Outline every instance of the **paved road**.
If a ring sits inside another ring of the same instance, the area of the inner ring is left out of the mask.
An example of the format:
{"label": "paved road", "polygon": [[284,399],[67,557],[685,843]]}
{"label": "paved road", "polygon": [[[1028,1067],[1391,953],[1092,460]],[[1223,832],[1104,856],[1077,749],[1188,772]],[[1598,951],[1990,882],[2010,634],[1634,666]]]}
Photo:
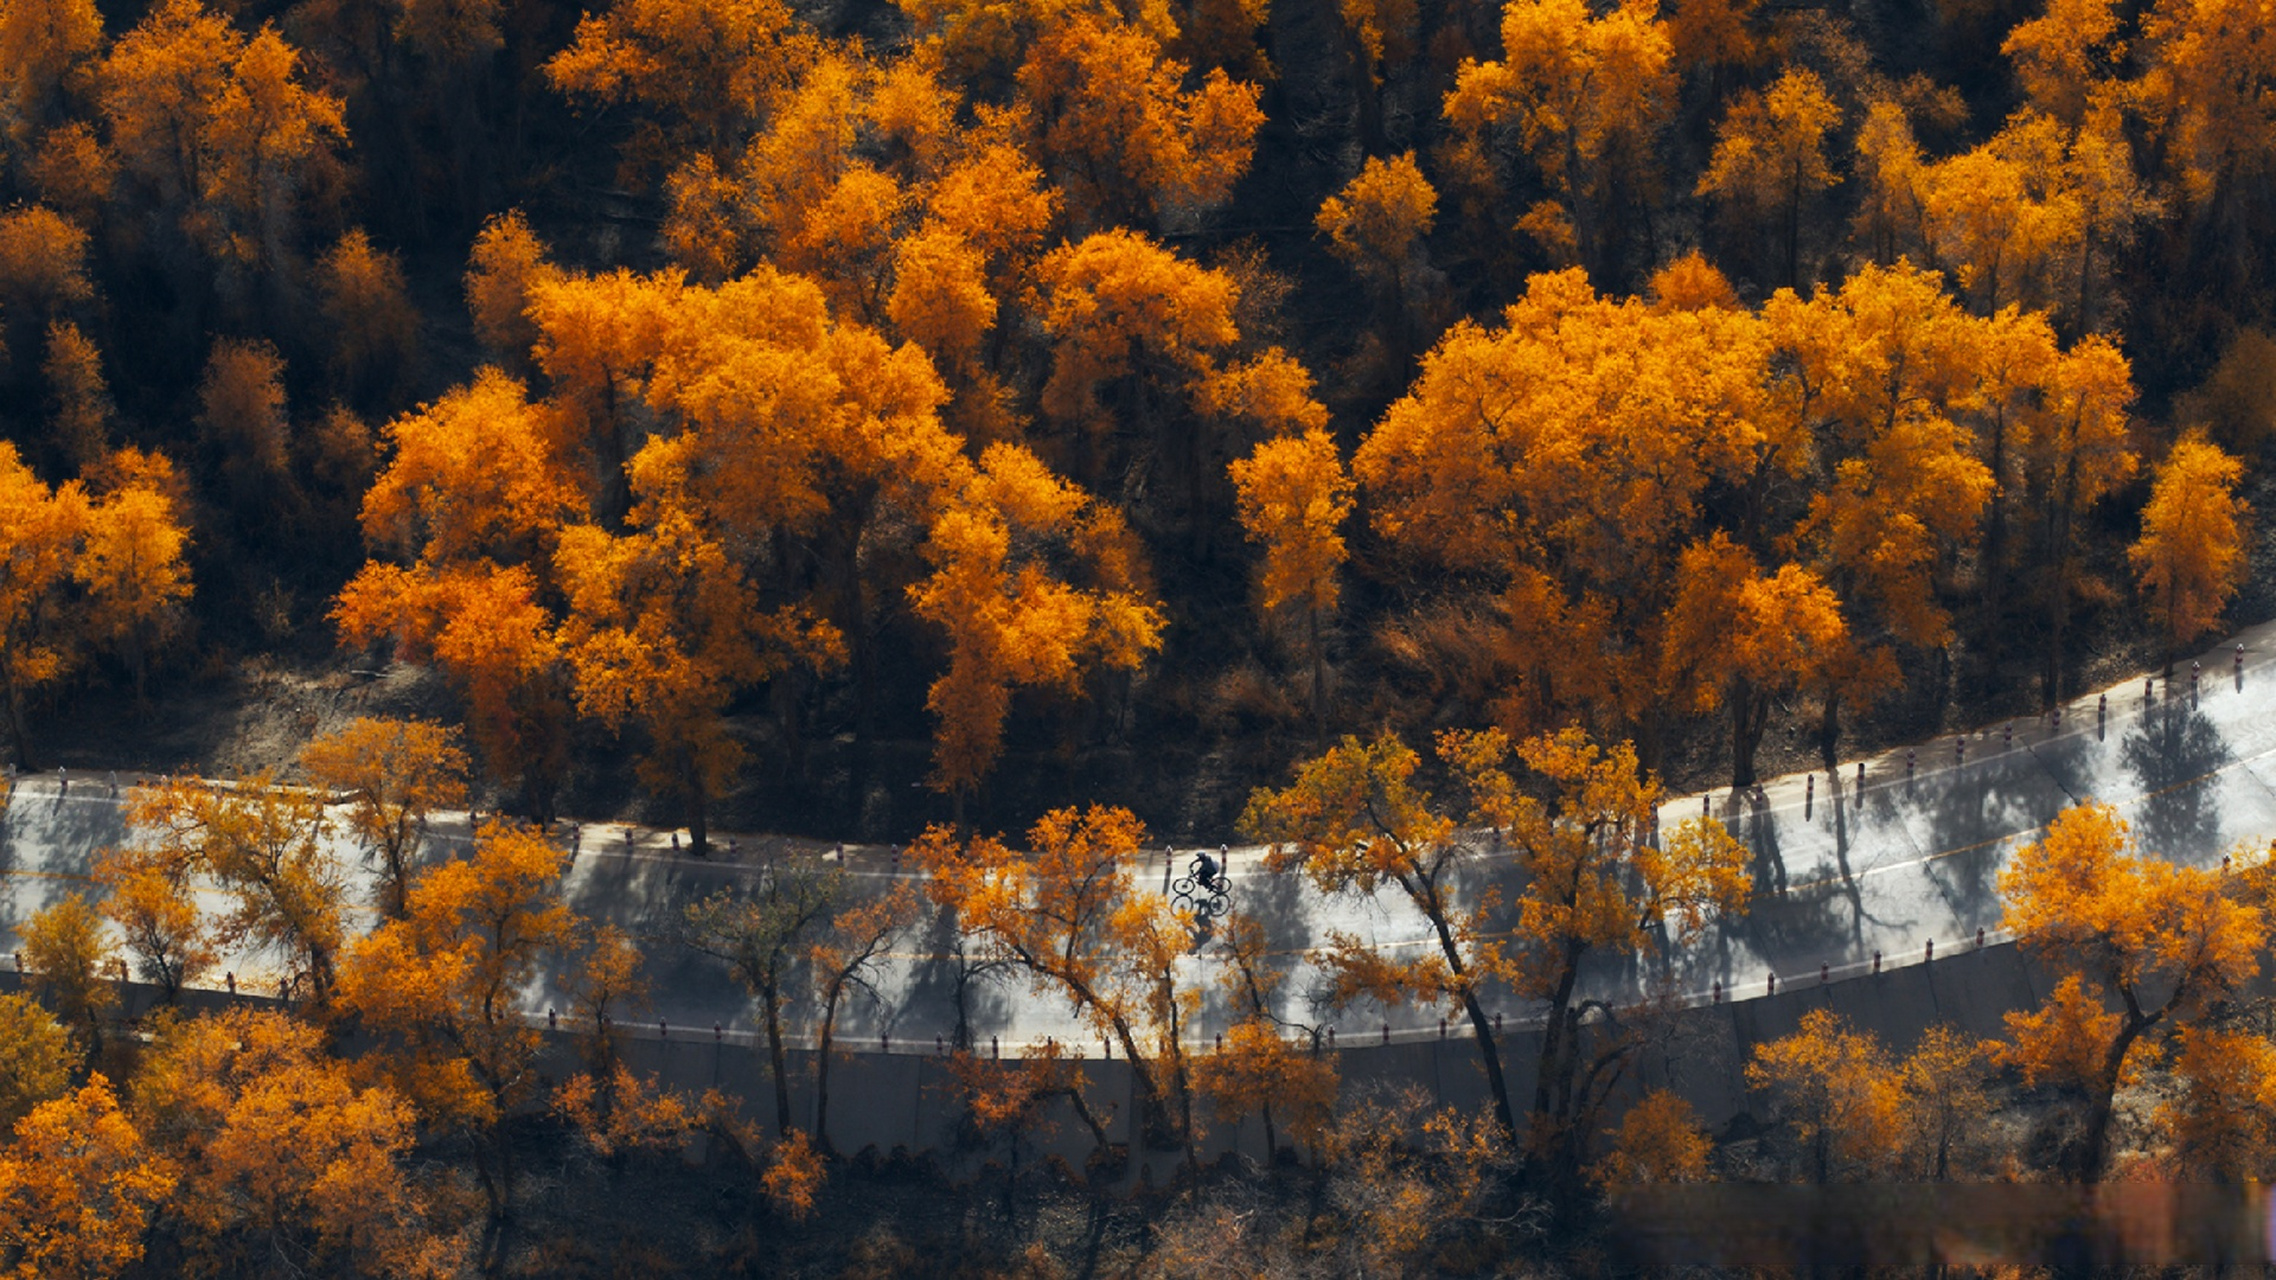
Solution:
{"label": "paved road", "polygon": [[[1771,979],[1814,981],[1820,974],[1918,960],[1929,942],[1946,949],[1997,935],[1996,873],[2014,848],[2065,807],[2089,797],[2118,805],[2147,847],[2189,865],[2212,865],[2240,844],[2264,846],[2276,835],[2276,623],[2235,636],[2204,656],[2194,691],[2185,659],[2174,682],[2134,680],[2071,702],[2058,717],[1999,723],[1869,759],[1836,772],[1776,778],[1753,795],[1688,795],[1663,808],[1663,824],[1712,811],[1756,851],[1755,906],[1668,960],[1679,989],[1695,1000],[1760,996]],[[705,861],[676,851],[671,833],[609,824],[560,824],[559,838],[574,849],[563,892],[578,912],[615,923],[645,940],[655,1016],[681,1027],[750,1032],[750,1002],[719,965],[669,940],[687,902],[745,881],[768,854],[796,845],[840,860],[860,893],[912,876],[890,849],[829,847],[779,838],[733,836],[734,851]],[[1362,1005],[1330,1012],[1312,1001],[1322,975],[1307,953],[1338,929],[1392,952],[1431,945],[1418,915],[1401,900],[1321,896],[1298,878],[1265,872],[1260,849],[1234,849],[1230,869],[1236,906],[1261,918],[1291,974],[1281,993],[1287,1016],[1357,1034],[1436,1035],[1440,1010]],[[0,948],[12,949],[16,925],[60,894],[93,891],[86,874],[94,851],[127,838],[108,776],[43,774],[18,781],[0,845]],[[875,1000],[856,1000],[843,1016],[846,1035],[926,1049],[958,1021],[943,924],[928,917],[890,957]],[[985,983],[968,993],[967,1017],[978,1035],[1013,1044],[1053,1037],[1088,1042],[1064,1000],[1016,981]],[[1584,976],[1588,993],[1617,1000],[1639,995],[1646,975],[1636,963],[1605,959]],[[233,955],[224,964],[253,990],[275,983],[271,964],[261,955]],[[1160,892],[1189,854],[1151,855],[1138,871],[1141,885]],[[435,856],[467,847],[467,818],[456,814],[435,824]],[[1516,868],[1505,858],[1480,857],[1467,888],[1512,880]],[[531,1013],[566,1004],[550,976],[524,995]],[[1204,1041],[1224,1025],[1225,1011],[1215,993],[1192,1033]],[[370,881],[359,852],[342,842],[336,853],[361,885]],[[1218,968],[1205,952],[1189,961],[1188,980],[1207,985]],[[1488,1003],[1518,1022],[1531,1011],[1507,993]]]}

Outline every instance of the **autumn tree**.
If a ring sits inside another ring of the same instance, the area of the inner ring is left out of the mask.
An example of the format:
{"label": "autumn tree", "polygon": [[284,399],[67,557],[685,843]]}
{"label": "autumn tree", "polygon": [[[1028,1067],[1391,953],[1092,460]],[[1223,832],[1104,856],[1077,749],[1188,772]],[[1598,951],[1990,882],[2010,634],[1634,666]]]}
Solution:
{"label": "autumn tree", "polygon": [[778,1136],[786,1140],[794,1129],[784,1037],[785,1008],[796,991],[794,982],[846,894],[846,873],[803,855],[769,860],[745,896],[724,891],[688,906],[680,938],[691,948],[725,962],[733,976],[759,1004],[759,1018],[767,1040]]}
{"label": "autumn tree", "polygon": [[68,0],[54,4],[12,4],[0,12],[0,123],[0,131],[12,151],[27,150],[36,137],[57,121],[67,93],[82,89],[89,65],[102,46],[102,18],[92,0]]}
{"label": "autumn tree", "polygon": [[573,42],[544,65],[544,74],[556,90],[602,107],[628,103],[639,115],[625,154],[625,171],[636,175],[671,166],[690,149],[719,151],[745,129],[819,51],[817,38],[781,0],[640,0],[580,19]]}
{"label": "autumn tree", "polygon": [[489,351],[515,368],[526,363],[540,335],[526,313],[532,287],[558,278],[560,270],[550,263],[546,246],[531,229],[519,209],[494,215],[484,223],[472,246],[462,288],[477,337]]}
{"label": "autumn tree", "polygon": [[114,410],[99,351],[74,323],[58,320],[48,325],[45,357],[40,368],[50,394],[52,431],[67,457],[82,468],[107,453]]}
{"label": "autumn tree", "polygon": [[1939,1182],[1951,1178],[1956,1164],[1964,1168],[1965,1154],[1977,1144],[1984,1120],[1993,1107],[1985,1082],[2000,1047],[1998,1042],[1973,1040],[1946,1023],[1937,1023],[1926,1030],[1910,1055],[1897,1065],[1905,1098],[1903,1109],[1906,1117],[1905,1145],[1923,1173]]}
{"label": "autumn tree", "polygon": [[412,1107],[390,1087],[360,1082],[350,1064],[326,1053],[323,1030],[276,1012],[243,1009],[172,1023],[159,1035],[135,1081],[132,1111],[167,1168],[181,1172],[168,1223],[193,1265],[227,1274],[266,1269],[279,1257],[331,1274],[441,1278],[462,1273],[465,1242],[444,1227],[445,1213],[416,1187],[409,1164],[416,1133]]}
{"label": "autumn tree", "polygon": [[[1554,727],[1580,717],[1649,731],[1665,697],[1661,656],[1683,548],[1709,532],[1713,495],[1774,492],[1808,457],[1796,419],[1772,396],[1768,327],[1748,312],[1712,306],[1682,309],[1599,296],[1576,270],[1534,277],[1498,327],[1458,323],[1424,359],[1419,377],[1363,440],[1352,461],[1375,529],[1406,561],[1479,585],[1501,631],[1491,649],[1496,718],[1515,731]],[[1748,548],[1782,533],[1766,500],[1732,504],[1732,541]],[[1585,651],[1602,657],[1575,664],[1568,655]]]}
{"label": "autumn tree", "polygon": [[225,285],[245,277],[267,278],[272,287],[293,264],[304,201],[334,176],[346,138],[343,100],[308,86],[302,75],[301,53],[268,24],[249,37],[197,0],[169,0],[150,9],[137,26],[114,43],[96,73],[97,95],[122,172],[173,222],[175,232],[223,268]]}
{"label": "autumn tree", "polygon": [[4,551],[11,570],[0,584],[0,678],[6,681],[11,732],[18,761],[31,768],[36,758],[26,722],[26,702],[40,690],[58,681],[69,668],[72,658],[65,593],[77,564],[90,513],[84,489],[75,482],[52,488],[38,479],[23,462],[12,442],[0,442],[0,551]]}
{"label": "autumn tree", "polygon": [[68,1092],[74,1063],[67,1029],[32,999],[12,993],[0,994],[0,1123],[11,1129],[35,1108]]}
{"label": "autumn tree", "polygon": [[102,1048],[102,1021],[119,1000],[113,979],[111,954],[101,914],[79,894],[69,894],[25,920],[19,930],[17,954],[20,970],[32,978],[32,987],[57,1018],[79,1036],[88,1061],[93,1062]]}
{"label": "autumn tree", "polygon": [[2244,538],[2251,507],[2233,494],[2243,474],[2243,463],[2193,431],[2175,442],[2158,472],[2142,516],[2142,535],[2126,550],[2141,590],[2162,614],[2169,673],[2174,651],[2217,626],[2223,610],[2239,584],[2245,567]]}
{"label": "autumn tree", "polygon": [[393,447],[391,463],[364,497],[362,518],[367,540],[411,561],[408,565],[379,560],[367,564],[342,592],[332,614],[345,640],[360,643],[392,638],[409,657],[431,660],[452,676],[466,702],[468,733],[493,776],[518,779],[533,808],[545,815],[564,755],[569,704],[553,616],[539,599],[540,580],[524,562],[549,554],[559,526],[578,500],[574,478],[553,453],[551,416],[528,400],[525,387],[497,370],[484,370],[474,382],[388,425],[383,432]]}
{"label": "autumn tree", "polygon": [[68,321],[72,312],[95,298],[95,289],[87,273],[88,234],[83,228],[43,205],[27,205],[0,212],[0,309],[8,340],[4,346],[13,361],[29,354],[29,345],[47,325]]}
{"label": "autumn tree", "polygon": [[367,406],[391,391],[408,376],[415,351],[418,317],[408,297],[401,263],[397,254],[374,247],[363,228],[352,228],[317,263],[317,282],[320,308],[334,335],[330,357],[338,383],[351,401]]}
{"label": "autumn tree", "polygon": [[11,1277],[91,1280],[120,1274],[143,1260],[148,1232],[176,1187],[177,1173],[172,1162],[150,1148],[131,1117],[122,1110],[108,1081],[99,1072],[81,1089],[39,1104],[14,1124],[14,1142],[0,1152],[0,1263]]}
{"label": "autumn tree", "polygon": [[2031,487],[2037,496],[2043,562],[2047,562],[2050,613],[2043,696],[2049,706],[2061,704],[2071,599],[2077,588],[2075,522],[2134,473],[2139,461],[2130,447],[2130,407],[2134,393],[2130,365],[2114,343],[2097,335],[2078,342],[2055,363],[2043,391],[2043,413],[2025,443]]}
{"label": "autumn tree", "polygon": [[1745,788],[1755,784],[1754,758],[1774,699],[1818,679],[1847,651],[1849,638],[1837,597],[1812,570],[1790,563],[1767,575],[1752,556],[1720,532],[1685,549],[1679,562],[1679,583],[1668,616],[1663,662],[1669,688],[1689,691],[1694,707],[1705,712],[1727,706],[1731,717],[1732,787]]}
{"label": "autumn tree", "polygon": [[1807,197],[1840,181],[1824,152],[1825,137],[1841,123],[1841,111],[1816,75],[1805,68],[1789,69],[1763,93],[1746,92],[1734,101],[1719,126],[1713,156],[1697,187],[1699,194],[1716,196],[1756,218],[1777,214],[1781,227],[1788,287],[1800,285],[1799,251],[1802,216]]}
{"label": "autumn tree", "polygon": [[[1143,592],[1142,564],[1121,514],[1050,473],[1031,452],[999,443],[984,451],[979,466],[936,515],[922,550],[933,574],[907,589],[915,613],[948,633],[950,667],[930,687],[926,704],[938,719],[934,784],[963,803],[999,757],[1012,690],[1019,685],[1073,687],[1088,669],[1134,669],[1157,644],[1165,619]],[[1053,573],[1054,557],[1091,579]]]}
{"label": "autumn tree", "polygon": [[225,783],[176,778],[131,790],[126,808],[129,825],[146,841],[150,856],[170,867],[209,875],[232,900],[232,909],[213,925],[216,945],[232,949],[248,945],[278,954],[284,962],[283,983],[323,1006],[329,1000],[336,966],[347,938],[348,883],[326,845],[333,827],[320,795],[278,784],[271,774],[257,773]]}
{"label": "autumn tree", "polygon": [[[1415,300],[1409,295],[1424,257],[1423,240],[1434,228],[1439,196],[1409,152],[1387,160],[1369,156],[1357,176],[1322,204],[1314,220],[1315,230],[1328,238],[1330,250],[1375,291],[1380,317],[1409,329]],[[1403,340],[1397,352],[1402,364],[1412,348]]]}
{"label": "autumn tree", "polygon": [[1796,530],[1804,564],[1815,569],[1842,601],[1853,653],[1830,667],[1822,695],[1821,754],[1835,760],[1841,706],[1866,704],[1898,683],[1900,650],[1938,648],[1952,641],[1951,615],[1938,590],[1979,530],[1996,483],[1963,416],[1979,381],[1975,322],[1942,290],[1940,278],[1901,262],[1893,268],[1866,267],[1835,290],[1821,290],[1807,302],[1783,290],[1766,304],[1762,317],[1791,373],[1780,389],[1816,444],[1817,477]]}
{"label": "autumn tree", "polygon": [[1591,1168],[1591,1179],[1607,1189],[1641,1184],[1706,1181],[1711,1143],[1690,1103],[1674,1092],[1663,1088],[1650,1090],[1627,1108],[1613,1133],[1613,1141],[1606,1155]]}
{"label": "autumn tree", "polygon": [[[1593,951],[1635,956],[1652,950],[1655,926],[1671,920],[1680,934],[1701,929],[1711,915],[1741,909],[1748,889],[1744,850],[1710,819],[1687,821],[1656,844],[1647,839],[1662,792],[1656,780],[1641,776],[1632,747],[1600,748],[1578,729],[1525,741],[1516,754],[1555,798],[1525,796],[1505,766],[1511,748],[1501,731],[1443,733],[1436,752],[1468,800],[1464,808],[1443,807],[1412,782],[1421,758],[1388,734],[1370,745],[1353,738],[1303,767],[1293,787],[1251,795],[1242,830],[1274,845],[1269,866],[1302,871],[1325,893],[1366,893],[1393,884],[1430,924],[1437,946],[1412,960],[1389,957],[1349,934],[1332,934],[1329,957],[1339,998],[1424,999],[1466,1015],[1481,1053],[1500,1122],[1511,1135],[1523,1134],[1555,1186],[1577,1177],[1606,1081],[1601,1067],[1633,1050],[1616,1041],[1592,1065],[1583,1049],[1584,1016],[1602,1003],[1578,997],[1579,965]],[[1549,1007],[1533,1099],[1522,1129],[1509,1093],[1482,988],[1493,978]],[[1481,851],[1473,832],[1487,833],[1515,851],[1526,882],[1510,901],[1493,892],[1459,896],[1458,880]]]}
{"label": "autumn tree", "polygon": [[1218,67],[1187,89],[1188,65],[1166,55],[1154,32],[1068,5],[1073,16],[1045,25],[1029,48],[1016,77],[1023,104],[1034,116],[1037,157],[1065,194],[1071,219],[1084,230],[1164,219],[1171,211],[1221,205],[1250,165],[1256,132],[1264,120],[1257,86],[1235,80]]}
{"label": "autumn tree", "polygon": [[950,1094],[962,1107],[959,1130],[989,1151],[1001,1140],[1004,1153],[1003,1211],[1006,1221],[1016,1221],[1022,1161],[1031,1145],[1055,1127],[1046,1116],[1054,1104],[1064,1100],[1094,1140],[1094,1160],[1104,1156],[1109,1146],[1105,1124],[1084,1096],[1084,1077],[1067,1048],[1054,1040],[1042,1046],[1030,1046],[1016,1059],[992,1058],[957,1049],[944,1060]]}
{"label": "autumn tree", "polygon": [[1340,596],[1338,572],[1349,554],[1341,530],[1355,507],[1355,487],[1333,438],[1316,427],[1300,436],[1287,436],[1260,443],[1250,456],[1230,464],[1242,526],[1252,540],[1265,544],[1265,558],[1259,573],[1260,609],[1267,617],[1286,611],[1302,619],[1312,674],[1312,709],[1316,731],[1325,721],[1325,659],[1322,624],[1336,609]]}
{"label": "autumn tree", "polygon": [[477,830],[472,857],[430,865],[411,883],[403,918],[389,921],[355,945],[340,975],[339,1006],[381,1040],[383,1065],[399,1092],[436,1128],[462,1130],[474,1139],[480,1155],[476,1164],[494,1230],[510,1216],[514,1181],[513,1150],[504,1122],[539,1086],[536,1064],[543,1037],[519,1015],[517,995],[573,937],[576,919],[560,898],[557,884],[566,858],[539,830],[491,820]]}
{"label": "autumn tree", "polygon": [[266,341],[216,340],[199,384],[197,424],[208,447],[217,452],[234,501],[242,514],[276,502],[280,489],[290,490],[289,456],[290,426],[282,377],[286,366],[274,346]]}
{"label": "autumn tree", "polygon": [[1280,1160],[1282,1128],[1302,1146],[1316,1145],[1333,1114],[1338,1092],[1338,1073],[1331,1059],[1321,1057],[1319,1029],[1289,1022],[1280,1014],[1278,991],[1287,974],[1273,962],[1266,930],[1254,914],[1239,913],[1224,921],[1219,984],[1235,1019],[1217,1052],[1195,1058],[1193,1070],[1195,1089],[1222,1119],[1257,1113],[1263,1127],[1268,1164]]}
{"label": "autumn tree", "polygon": [[184,605],[194,591],[187,557],[192,542],[182,485],[170,460],[163,454],[141,452],[130,446],[100,458],[86,470],[96,480],[94,500],[88,512],[84,543],[72,575],[86,591],[88,612],[83,623],[87,637],[115,648],[130,672],[137,704],[146,705],[146,682],[152,659],[182,627]]}
{"label": "autumn tree", "polygon": [[1208,378],[1240,338],[1234,312],[1239,290],[1229,275],[1187,260],[1141,233],[1112,229],[1052,251],[1037,268],[1047,291],[1042,321],[1053,339],[1052,372],[1037,401],[1048,418],[1075,428],[1086,461],[1079,474],[1096,485],[1119,460],[1098,449],[1123,422],[1152,424],[1166,418],[1183,428],[1172,434],[1155,425],[1165,457],[1159,464],[1183,481],[1197,519],[1206,475],[1199,423],[1176,412],[1176,401]]}
{"label": "autumn tree", "polygon": [[150,851],[130,847],[104,851],[95,862],[95,877],[108,890],[101,909],[120,930],[122,943],[141,979],[158,985],[165,1003],[176,1003],[183,988],[210,970],[217,960],[207,925],[197,905],[187,862],[162,850]]}
{"label": "autumn tree", "polygon": [[880,896],[837,912],[822,935],[809,949],[807,963],[820,1002],[815,1069],[816,1101],[814,1130],[816,1145],[826,1155],[836,1150],[828,1134],[828,1076],[838,1016],[847,997],[857,992],[878,996],[871,979],[885,958],[885,951],[917,921],[921,898],[903,881]]}
{"label": "autumn tree", "polygon": [[1178,960],[1192,945],[1190,912],[1138,890],[1132,870],[1145,840],[1144,826],[1126,810],[1093,805],[1089,810],[1055,809],[1030,828],[1027,852],[1016,852],[997,837],[962,839],[948,827],[931,827],[909,851],[933,880],[935,898],[954,911],[958,927],[993,955],[1028,975],[1037,994],[1062,996],[1096,1035],[1121,1049],[1134,1078],[1140,1122],[1151,1141],[1192,1152],[1191,1070],[1179,1031],[1198,1011],[1200,993],[1179,982]]}
{"label": "autumn tree", "polygon": [[1652,135],[1673,107],[1676,89],[1668,31],[1653,0],[1630,0],[1597,16],[1582,0],[1509,0],[1502,13],[1503,60],[1483,63],[1465,59],[1442,108],[1469,165],[1493,182],[1493,149],[1504,144],[1524,154],[1553,196],[1529,209],[1517,224],[1555,260],[1580,262],[1598,273],[1613,271],[1621,209],[1648,197],[1653,182]]}
{"label": "autumn tree", "polygon": [[2183,1083],[2179,1096],[2159,1106],[2159,1120],[2173,1137],[2184,1172],[2209,1174],[2221,1181],[2263,1180],[2276,1163],[2276,1127],[2269,1118],[2276,1113],[2276,1045],[2248,1030],[2197,1025],[2177,1029],[2171,1067]]}
{"label": "autumn tree", "polygon": [[314,740],[302,751],[300,764],[312,781],[349,805],[348,827],[380,862],[379,906],[390,917],[404,918],[418,851],[429,821],[438,810],[453,809],[465,803],[468,762],[452,730],[430,721],[359,717],[344,728]]}
{"label": "autumn tree", "polygon": [[1869,1032],[1856,1031],[1841,1016],[1822,1008],[1804,1012],[1799,1028],[1789,1036],[1756,1045],[1745,1072],[1749,1087],[1770,1094],[1773,1106],[1801,1144],[1810,1181],[1827,1183],[1837,1168],[1854,1165],[1872,1169],[1899,1143],[1906,1111],[1903,1078],[1881,1042]]}
{"label": "autumn tree", "polygon": [[2102,1173],[2114,1095],[2147,1054],[2146,1033],[2186,1023],[2257,974],[2267,928],[2260,909],[2237,898],[2219,871],[2182,867],[2136,848],[2127,824],[2108,806],[2086,804],[2064,811],[2038,841],[2020,850],[1999,876],[2005,924],[2061,978],[2038,1010],[2009,1012],[2007,1056],[2029,1083],[2049,1080],[2083,1097],[2086,1125],[2067,1170],[2078,1180],[2096,1182]]}

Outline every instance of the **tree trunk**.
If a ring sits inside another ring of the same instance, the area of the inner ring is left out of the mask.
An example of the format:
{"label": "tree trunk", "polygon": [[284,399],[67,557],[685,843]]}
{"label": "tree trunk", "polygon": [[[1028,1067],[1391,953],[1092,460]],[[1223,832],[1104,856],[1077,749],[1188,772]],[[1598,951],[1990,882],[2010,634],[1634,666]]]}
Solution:
{"label": "tree trunk", "polygon": [[787,1076],[786,1054],[782,1033],[780,1003],[774,983],[764,984],[760,994],[764,1011],[779,1135],[786,1138],[792,1129],[791,1107]]}
{"label": "tree trunk", "polygon": [[686,814],[694,857],[708,857],[708,789],[701,775],[700,765],[690,770],[687,786]]}
{"label": "tree trunk", "polygon": [[1750,787],[1756,783],[1755,755],[1766,724],[1769,702],[1767,697],[1759,693],[1751,680],[1741,677],[1735,681],[1729,700],[1732,719],[1732,785],[1735,790]]}
{"label": "tree trunk", "polygon": [[1840,695],[1829,688],[1825,694],[1819,730],[1819,745],[1822,765],[1830,776],[1839,765],[1838,748],[1840,729]]}
{"label": "tree trunk", "polygon": [[834,1020],[841,991],[837,984],[833,984],[827,993],[819,1029],[818,1048],[815,1071],[816,1097],[814,1136],[820,1151],[826,1155],[836,1155],[835,1149],[828,1135],[829,1072],[834,1034]]}
{"label": "tree trunk", "polygon": [[2085,1136],[2082,1140],[2077,1173],[2079,1181],[2091,1184],[2100,1181],[2115,1093],[2124,1061],[2133,1043],[2157,1021],[2157,1014],[2143,1015],[2130,1010],[2107,1053],[2089,1105]]}
{"label": "tree trunk", "polygon": [[30,772],[37,769],[31,746],[31,740],[26,727],[22,690],[14,668],[15,664],[11,660],[7,676],[8,714],[17,756],[23,771]]}
{"label": "tree trunk", "polygon": [[1325,741],[1324,661],[1319,609],[1316,605],[1308,610],[1312,689],[1312,716],[1315,737]]}

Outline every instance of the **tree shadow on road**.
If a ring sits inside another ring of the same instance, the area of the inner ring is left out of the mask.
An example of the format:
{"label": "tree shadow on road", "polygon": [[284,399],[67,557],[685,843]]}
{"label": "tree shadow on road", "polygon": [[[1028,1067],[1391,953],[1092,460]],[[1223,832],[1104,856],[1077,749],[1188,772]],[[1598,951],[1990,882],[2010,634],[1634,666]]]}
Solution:
{"label": "tree shadow on road", "polygon": [[2217,729],[2190,700],[2172,699],[2136,722],[2119,744],[2120,761],[2134,776],[2144,792],[2133,820],[2141,847],[2171,860],[2190,865],[2204,865],[2221,855],[2221,817],[2212,776],[2235,758]]}

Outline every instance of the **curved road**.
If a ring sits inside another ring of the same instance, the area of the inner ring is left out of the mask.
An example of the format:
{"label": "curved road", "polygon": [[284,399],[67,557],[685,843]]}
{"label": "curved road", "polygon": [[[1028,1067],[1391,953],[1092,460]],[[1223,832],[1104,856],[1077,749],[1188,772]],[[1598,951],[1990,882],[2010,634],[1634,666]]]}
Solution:
{"label": "curved road", "polygon": [[[1665,965],[1687,1000],[1761,996],[1771,981],[1919,960],[1930,942],[1947,948],[1998,935],[1997,873],[2011,851],[2067,806],[2090,797],[2118,805],[2146,847],[2188,865],[2212,865],[2241,845],[2264,847],[2276,836],[2276,622],[2242,633],[2201,657],[2194,691],[2185,659],[2174,682],[2134,680],[2072,701],[2058,717],[1995,723],[1822,773],[1773,779],[1753,794],[1679,797],[1661,810],[1665,825],[1710,810],[1755,850],[1757,899],[1750,913],[1713,928]],[[768,853],[798,846],[842,862],[859,892],[912,876],[892,849],[819,845],[773,837],[723,836],[712,860],[679,854],[671,833],[620,825],[561,823],[557,832],[574,850],[562,891],[579,913],[616,924],[646,941],[653,1020],[750,1035],[750,1001],[719,964],[669,941],[686,903],[748,879]],[[1322,896],[1299,878],[1265,872],[1260,848],[1234,849],[1230,870],[1236,907],[1262,919],[1290,974],[1280,991],[1286,1017],[1370,1036],[1435,1036],[1440,1010],[1363,1004],[1338,1012],[1314,1003],[1321,972],[1309,953],[1332,929],[1355,934],[1387,952],[1431,945],[1421,920],[1402,900]],[[17,781],[0,844],[0,956],[12,951],[17,924],[64,893],[90,891],[89,864],[96,850],[127,838],[109,776],[49,774]],[[875,1000],[857,999],[842,1013],[842,1036],[929,1051],[958,1021],[943,926],[928,917],[887,960]],[[972,988],[966,1012],[977,1035],[1010,1046],[1051,1037],[1088,1041],[1065,1001],[1014,978]],[[1618,1001],[1640,997],[1647,974],[1638,964],[1607,959],[1585,974],[1587,994]],[[1205,948],[1185,977],[1211,990],[1192,1037],[1204,1043],[1228,1021]],[[1142,887],[1161,892],[1190,854],[1150,855],[1137,874]],[[224,965],[250,991],[276,981],[264,956],[234,955]],[[433,855],[466,848],[469,820],[461,813],[435,823]],[[1478,855],[1467,888],[1514,877],[1508,856]],[[532,1015],[566,1004],[550,976],[524,995]],[[343,842],[336,851],[358,882],[369,882],[359,851]],[[1488,1004],[1522,1025],[1532,1010],[1507,995]]]}

